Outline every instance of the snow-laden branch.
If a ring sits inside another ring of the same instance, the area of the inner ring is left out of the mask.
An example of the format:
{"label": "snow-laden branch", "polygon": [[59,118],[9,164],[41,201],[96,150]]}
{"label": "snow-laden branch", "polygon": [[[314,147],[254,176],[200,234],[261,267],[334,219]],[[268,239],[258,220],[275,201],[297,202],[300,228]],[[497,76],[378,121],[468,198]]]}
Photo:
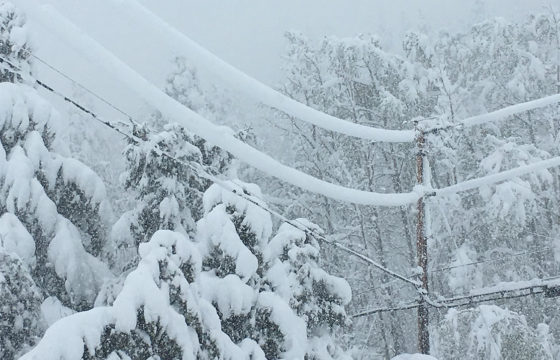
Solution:
{"label": "snow-laden branch", "polygon": [[416,289],[420,289],[420,283],[396,272],[382,265],[370,258],[336,241],[330,240],[320,233],[297,220],[292,220],[266,206],[262,200],[251,194],[244,188],[242,193],[237,189],[233,188],[231,184],[212,175],[201,166],[196,166],[181,161],[158,149],[162,155],[169,157],[172,161],[176,161],[184,165],[189,167],[200,176],[209,180],[219,186],[224,190],[236,196],[249,202],[281,220],[282,222],[287,223],[322,242],[326,244],[337,248],[369,264],[390,276],[413,285]]}
{"label": "snow-laden branch", "polygon": [[329,115],[303,104],[279,92],[255,79],[221,59],[160,18],[148,9],[142,6],[138,1],[120,0],[114,2],[116,7],[120,8],[123,16],[148,26],[154,33],[162,34],[161,41],[166,43],[168,47],[187,58],[198,69],[206,71],[214,76],[229,87],[241,92],[262,103],[291,115],[301,120],[322,128],[354,137],[380,142],[414,142],[414,130],[389,130],[360,125]]}
{"label": "snow-laden branch", "polygon": [[470,180],[440,189],[435,190],[435,194],[438,196],[443,195],[447,195],[469,190],[477,188],[482,186],[494,184],[503,181],[507,180],[540,170],[546,169],[551,167],[560,166],[560,157],[555,157],[550,159],[539,161],[532,164],[522,166],[509,170],[504,171],[494,174]]}
{"label": "snow-laden branch", "polygon": [[134,91],[145,101],[161,112],[163,117],[180,124],[197,135],[229,152],[239,159],[269,175],[301,188],[336,200],[366,205],[389,206],[400,206],[414,203],[422,194],[420,190],[407,193],[377,193],[348,188],[318,179],[281,163],[232,136],[231,133],[215,125],[170,97],[161,90],[140,75],[86,34],[52,7],[32,0],[21,0],[18,4],[25,9],[31,21],[34,21],[56,34],[60,40],[65,42],[92,62],[100,65],[107,73],[120,81]]}

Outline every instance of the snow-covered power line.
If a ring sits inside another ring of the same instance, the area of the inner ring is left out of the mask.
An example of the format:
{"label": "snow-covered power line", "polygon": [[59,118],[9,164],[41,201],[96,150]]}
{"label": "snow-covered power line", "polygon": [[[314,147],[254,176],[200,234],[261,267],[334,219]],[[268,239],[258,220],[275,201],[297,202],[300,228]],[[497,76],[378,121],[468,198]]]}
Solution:
{"label": "snow-covered power line", "polygon": [[[45,66],[59,75],[70,81],[70,82],[91,95],[99,100],[116,111],[127,117],[130,117],[126,112],[95,92],[86,87],[65,73],[55,67],[35,54],[27,48],[22,48],[18,50],[27,56],[31,57],[41,63]],[[1,40],[7,43],[10,39],[0,36],[0,40]],[[7,32],[7,28],[0,24],[0,30]],[[15,66],[15,65],[10,63],[10,66]]]}
{"label": "snow-covered power line", "polygon": [[428,271],[429,273],[440,272],[453,269],[458,268],[477,265],[481,264],[497,262],[506,261],[511,261],[513,258],[526,255],[539,253],[550,252],[554,250],[549,247],[540,249],[521,252],[512,254],[498,258],[484,260],[466,263],[462,264],[452,265]]}
{"label": "snow-covered power line", "polygon": [[378,193],[348,188],[321,180],[283,164],[264,153],[237,139],[233,135],[204,118],[170,97],[157,87],[144,78],[111,53],[50,6],[41,5],[32,0],[26,1],[21,0],[30,18],[57,34],[58,38],[68,44],[91,61],[97,63],[103,67],[107,73],[120,81],[138,94],[144,101],[160,111],[164,117],[182,125],[188,130],[227,151],[243,162],[269,175],[308,191],[323,195],[336,200],[364,205],[385,206],[401,206],[414,203],[423,195],[421,189],[406,193]]}
{"label": "snow-covered power line", "polygon": [[414,142],[414,130],[388,130],[361,125],[326,114],[297,101],[262,83],[221,59],[160,18],[148,9],[144,7],[137,1],[120,0],[114,2],[115,7],[120,8],[123,16],[128,18],[131,22],[140,22],[144,25],[149,27],[153,33],[163,33],[159,40],[166,43],[177,53],[184,56],[201,71],[205,71],[212,74],[224,84],[257,100],[264,104],[293,116],[301,120],[322,128],[354,137],[379,142]]}
{"label": "snow-covered power line", "polygon": [[[313,191],[337,199],[372,205],[399,205],[408,204],[427,194],[420,185],[414,192],[402,194],[381,194],[355,190],[332,184],[327,183],[276,162],[271,158],[234,138],[229,134],[222,131],[214,125],[170,98],[159,89],[131,69],[121,61],[94,41],[78,31],[73,24],[51,11],[48,17],[39,17],[46,26],[54,31],[68,43],[92,61],[99,60],[104,68],[112,75],[137,92],[146,101],[158,109],[167,117],[183,125],[194,133],[211,142],[218,145],[249,164],[270,174],[304,189]],[[479,179],[472,180],[446,188],[434,191],[436,195],[468,190],[480,186],[498,182],[536,170],[534,164]],[[387,272],[393,276],[414,285],[418,289],[422,299],[419,306],[429,305],[435,307],[441,307],[438,303],[430,301],[427,291],[422,291],[416,282],[398,274]],[[345,248],[339,243],[337,247],[372,264],[370,259],[351,249]],[[537,163],[539,166],[546,162],[545,167],[560,165],[554,158]],[[365,200],[356,201],[357,197],[369,197]],[[314,187],[318,185],[322,188],[317,191]],[[385,272],[390,271],[384,267]],[[400,199],[390,199],[394,197]],[[407,199],[405,203],[401,201]]]}
{"label": "snow-covered power line", "polygon": [[[453,308],[470,306],[484,302],[499,300],[504,300],[542,294],[546,297],[553,297],[560,296],[560,285],[558,281],[560,276],[536,281],[531,284],[519,284],[516,286],[506,287],[502,289],[494,287],[493,288],[481,289],[479,293],[448,298],[441,298],[437,300],[434,307],[441,308]],[[377,308],[363,311],[352,315],[353,318],[362,317],[379,313],[401,311],[419,308],[422,304],[418,301],[393,307]]]}
{"label": "snow-covered power line", "polygon": [[[202,165],[196,166],[193,164],[185,162],[160,149],[156,146],[154,149],[159,155],[167,157],[168,159],[177,163],[188,167],[198,175],[221,187],[225,190],[249,202],[274,216],[322,242],[338,249],[360,259],[396,279],[409,284],[417,288],[419,284],[415,281],[397,273],[383,266],[372,259],[336,241],[330,240],[315,230],[296,220],[292,220],[273,210],[264,205],[262,201],[245,189],[241,193],[226,182],[206,171]],[[78,102],[43,82],[29,75],[25,75],[18,66],[0,56],[0,64],[5,64],[12,70],[9,70],[36,84],[66,101],[99,122],[122,135],[129,140],[135,143],[139,143],[144,141],[136,136],[120,129],[116,124],[104,119]],[[139,125],[128,113],[123,112],[135,126]]]}
{"label": "snow-covered power line", "polygon": [[418,308],[421,304],[418,302],[409,302],[411,303],[400,305],[399,305],[392,307],[382,307],[363,311],[352,315],[353,319],[354,318],[362,317],[379,313],[400,311],[414,309]]}
{"label": "snow-covered power line", "polygon": [[[468,305],[484,302],[503,299],[509,299],[533,295],[544,293],[546,295],[548,294],[553,295],[554,291],[559,288],[560,285],[558,281],[560,276],[556,276],[545,279],[539,279],[535,281],[530,281],[528,285],[526,282],[520,282],[502,285],[478,290],[477,293],[449,298],[438,301],[447,308],[455,307],[470,306]],[[551,298],[556,296],[547,296]]]}
{"label": "snow-covered power line", "polygon": [[497,173],[474,179],[469,180],[443,188],[434,190],[436,196],[444,196],[477,188],[486,185],[490,185],[513,178],[534,172],[538,170],[542,170],[553,167],[560,166],[560,156],[559,156],[515,168]]}
{"label": "snow-covered power line", "polygon": [[427,132],[434,132],[439,130],[443,130],[457,128],[465,128],[492,122],[500,121],[516,114],[560,103],[560,94],[555,94],[549,96],[521,103],[516,104],[497,110],[487,113],[470,117],[462,120],[455,124],[431,127],[425,130]]}
{"label": "snow-covered power line", "polygon": [[553,95],[530,101],[509,106],[495,111],[480,115],[467,118],[461,121],[462,126],[467,127],[484,124],[485,123],[503,120],[508,117],[519,113],[529,111],[535,109],[544,107],[555,104],[560,103],[560,94],[555,94]]}

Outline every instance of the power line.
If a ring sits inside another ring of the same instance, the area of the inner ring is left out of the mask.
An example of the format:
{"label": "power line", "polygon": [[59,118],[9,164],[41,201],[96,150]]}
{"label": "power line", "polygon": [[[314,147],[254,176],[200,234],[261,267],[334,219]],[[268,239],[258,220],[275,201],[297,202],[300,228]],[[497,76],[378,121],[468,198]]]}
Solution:
{"label": "power line", "polygon": [[490,122],[495,122],[522,112],[525,112],[555,104],[560,102],[560,94],[555,94],[549,96],[508,106],[494,111],[479,115],[469,117],[462,120],[459,123],[446,125],[437,125],[424,130],[425,133],[435,133],[441,130],[447,130],[456,129],[461,130],[467,127],[471,127],[477,125],[481,125]]}
{"label": "power line", "polygon": [[[201,164],[194,165],[177,159],[168,153],[160,149],[156,146],[153,148],[161,155],[166,157],[175,162],[188,167],[200,176],[207,179],[228,191],[259,207],[272,215],[302,231],[306,234],[356,257],[393,277],[410,284],[417,289],[419,288],[419,283],[395,272],[379,264],[370,258],[336,241],[330,240],[296,220],[287,219],[286,217],[262,204],[257,197],[251,194],[248,190],[244,189],[242,193],[229,185],[229,184],[206,171]],[[34,82],[43,88],[58,96],[101,123],[136,143],[144,142],[144,140],[134,135],[131,135],[120,129],[109,121],[104,120],[92,111],[48,85],[35,78],[30,75],[25,75],[19,67],[8,60],[0,57],[0,63],[5,63],[14,70],[18,72],[17,74]],[[139,125],[130,115],[124,113],[134,125]]]}
{"label": "power line", "polygon": [[[364,316],[378,312],[395,311],[417,308],[426,304],[436,308],[447,307],[456,307],[499,299],[506,299],[531,295],[544,292],[542,285],[528,288],[501,291],[485,294],[471,295],[449,299],[443,299],[433,303],[419,287],[419,283],[382,266],[366,256],[338,242],[330,240],[296,220],[291,220],[263,205],[259,200],[244,188],[242,193],[225,182],[207,172],[200,164],[194,165],[180,161],[156,146],[155,150],[161,155],[190,168],[200,176],[207,179],[228,191],[264,210],[274,216],[325,243],[335,247],[347,253],[357,257],[389,275],[412,285],[416,288],[422,298],[422,302],[415,302],[398,307],[373,309],[354,315],[354,317]],[[135,143],[139,143],[145,141],[136,136],[128,134],[109,121],[104,120],[92,111],[43,82],[21,73],[21,69],[9,61],[0,57],[0,62],[6,64],[20,73],[21,78],[29,78],[38,85],[60,97],[91,117]],[[57,73],[79,86],[105,103],[129,118],[132,124],[136,124],[130,115],[123,111],[66,75],[56,68]],[[515,294],[511,292],[528,290],[529,294]],[[40,61],[54,70],[56,69],[41,59]],[[463,264],[462,266],[467,266],[472,264]]]}
{"label": "power line", "polygon": [[429,273],[440,272],[457,268],[476,265],[485,263],[489,263],[503,261],[511,260],[511,258],[530,254],[537,253],[547,252],[553,250],[552,248],[549,247],[541,249],[528,251],[512,254],[504,257],[493,259],[489,259],[473,262],[462,264],[455,265],[441,268],[428,271]]}
{"label": "power line", "polygon": [[377,308],[368,310],[352,315],[353,319],[354,318],[362,317],[379,313],[401,311],[419,308],[420,304],[419,302],[412,302],[410,303],[393,307]]}
{"label": "power line", "polygon": [[[126,112],[109,101],[95,92],[86,87],[71,77],[55,67],[50,64],[35,54],[30,50],[26,48],[21,48],[20,51],[29,56],[35,59],[53,71],[66,79],[110,107],[130,119],[131,119],[130,115],[126,113]],[[0,29],[7,32],[7,28],[0,23]],[[0,39],[5,42],[9,40],[4,37],[0,36]]]}
{"label": "power line", "polygon": [[[560,285],[553,280],[560,279],[560,276],[555,276],[547,279],[538,284],[510,289],[498,290],[492,289],[487,292],[476,294],[460,296],[449,298],[442,298],[437,300],[437,302],[428,304],[435,308],[454,308],[468,306],[490,301],[503,300],[525,297],[544,293],[546,297],[555,297],[560,295]],[[354,318],[367,316],[378,313],[402,311],[418,308],[424,304],[420,300],[412,303],[404,304],[400,306],[378,308],[367,310],[351,315]]]}
{"label": "power line", "polygon": [[449,195],[478,188],[485,185],[490,185],[501,182],[547,168],[560,166],[560,156],[538,161],[533,163],[516,167],[511,169],[469,180],[438,189],[434,189],[434,195],[436,196]]}
{"label": "power line", "polygon": [[[156,145],[155,150],[162,156],[168,157],[171,160],[186,166],[190,168],[200,176],[207,179],[215,184],[260,208],[272,215],[325,243],[356,257],[395,278],[409,284],[413,285],[422,297],[424,301],[433,307],[452,307],[440,301],[436,302],[431,301],[423,291],[419,287],[419,283],[382,266],[368,257],[336,241],[330,240],[296,220],[291,220],[277,212],[265,206],[253,195],[245,189],[241,193],[224,181],[209,173],[199,164],[195,165],[178,160],[171,155],[159,149]],[[104,120],[95,113],[76,101],[66,96],[45,83],[28,75],[23,74],[21,69],[6,59],[0,57],[0,63],[5,63],[14,70],[18,71],[20,76],[30,79],[38,85],[58,96],[104,125],[117,132],[135,143],[139,143],[145,141],[138,137],[130,134],[120,129],[110,121]],[[101,100],[127,117],[131,122],[135,126],[139,125],[130,115],[77,82],[49,64],[40,60],[54,70],[59,74]],[[421,306],[421,303],[412,303],[399,307],[374,309],[356,315],[362,316],[379,312],[394,311],[410,309]],[[492,260],[463,264],[451,267],[434,270],[431,272],[441,271],[457,267],[473,265],[480,263],[498,261],[503,259],[492,259]],[[471,299],[469,303],[473,302],[472,298],[478,295],[464,297]],[[514,256],[520,256],[528,252],[511,255]],[[489,301],[493,299],[487,299],[479,301]],[[534,252],[546,251],[542,249]]]}
{"label": "power line", "polygon": [[[61,93],[50,86],[41,81],[37,79],[32,79],[32,81],[41,87],[56,95],[60,97],[65,101],[71,104],[77,108],[81,111],[87,114],[93,118],[98,121],[124,136],[129,136],[121,130],[116,126],[108,121],[102,119],[93,112],[82,105]],[[20,68],[15,65],[8,60],[0,57],[0,63],[3,63],[16,70],[20,71],[20,73],[16,73],[21,76],[23,79],[31,77],[22,73]]]}
{"label": "power line", "polygon": [[[82,31],[77,26],[55,10],[50,8],[44,8],[48,15],[39,16],[35,19],[55,33],[59,39],[75,49],[88,59],[99,64],[108,74],[121,81],[123,85],[137,93],[146,103],[155,107],[167,118],[182,125],[187,129],[197,135],[229,152],[243,162],[269,175],[308,191],[328,197],[343,202],[389,207],[394,206],[404,206],[417,201],[421,195],[421,189],[415,189],[409,192],[397,193],[375,192],[351,188],[324,180],[282,163],[271,156],[236,138],[198,113],[177,101],[164,92],[152,82],[132,68],[120,58]],[[28,8],[31,14],[36,12],[32,9]]]}

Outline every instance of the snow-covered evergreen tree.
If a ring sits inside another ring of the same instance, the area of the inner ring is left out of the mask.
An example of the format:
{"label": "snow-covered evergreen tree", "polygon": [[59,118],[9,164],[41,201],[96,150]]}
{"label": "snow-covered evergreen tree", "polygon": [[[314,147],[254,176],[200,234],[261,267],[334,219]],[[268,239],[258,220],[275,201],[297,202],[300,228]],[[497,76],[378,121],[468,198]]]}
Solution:
{"label": "snow-covered evergreen tree", "polygon": [[105,229],[107,217],[111,210],[106,200],[103,183],[89,168],[75,160],[58,155],[53,148],[54,134],[51,129],[60,121],[50,105],[35,94],[34,90],[24,86],[2,83],[0,89],[4,102],[0,122],[0,140],[2,144],[0,151],[0,179],[1,183],[0,210],[16,215],[35,241],[35,262],[31,270],[36,283],[46,295],[57,296],[65,305],[80,309],[91,306],[97,290],[107,275],[107,268],[92,254],[99,254],[106,240]]}
{"label": "snow-covered evergreen tree", "polygon": [[[112,356],[116,359],[158,357],[162,359],[216,359],[293,359],[306,357],[310,359],[342,359],[346,355],[331,336],[335,325],[345,325],[347,321],[344,307],[350,299],[348,284],[344,280],[328,275],[312,261],[308,264],[299,263],[289,264],[283,254],[284,249],[301,261],[301,250],[312,260],[317,254],[318,248],[306,246],[301,232],[290,230],[292,236],[285,236],[286,229],[282,230],[276,240],[268,243],[272,227],[270,216],[258,206],[214,185],[206,191],[204,198],[204,216],[198,223],[194,242],[187,236],[171,230],[157,230],[149,242],[139,244],[140,260],[137,267],[127,275],[122,288],[110,306],[97,308],[62,319],[50,328],[39,345],[22,359],[104,359]],[[227,184],[239,191],[248,190],[253,194],[260,195],[256,186],[236,181]],[[71,338],[62,343],[61,338],[69,328],[73,329]],[[46,348],[52,349],[47,357],[42,357]],[[289,277],[281,280],[283,274]]]}
{"label": "snow-covered evergreen tree", "polygon": [[[24,15],[9,1],[2,0],[0,3],[0,55],[12,63],[23,69],[23,71],[29,72],[30,67],[29,56],[29,49],[27,35],[25,27]],[[7,64],[3,64],[0,68],[0,82],[15,82],[21,80],[19,75],[14,73],[13,69],[9,69]]]}
{"label": "snow-covered evergreen tree", "polygon": [[39,289],[32,278],[28,268],[18,256],[0,251],[0,356],[4,359],[13,359],[35,344],[42,333],[43,327],[41,320],[40,306],[43,298]]}
{"label": "snow-covered evergreen tree", "polygon": [[[280,294],[306,323],[309,343],[307,353],[307,359],[341,359],[346,356],[339,347],[333,336],[337,329],[346,327],[349,321],[344,308],[351,300],[351,291],[347,282],[324,271],[318,264],[320,253],[320,247],[318,241],[311,235],[287,223],[283,223],[267,248],[265,259],[269,263],[266,278],[272,289]],[[304,219],[296,219],[295,222],[315,231],[321,234],[321,229]]]}
{"label": "snow-covered evergreen tree", "polygon": [[238,359],[249,358],[249,354],[258,351],[253,343],[247,341],[237,347],[220,329],[220,322],[216,311],[209,302],[199,296],[197,280],[200,276],[201,260],[195,245],[186,236],[167,230],[160,230],[155,233],[150,241],[139,245],[140,261],[136,269],[129,273],[122,289],[111,306],[95,308],[86,312],[71,315],[61,320],[48,329],[44,338],[34,350],[21,359],[147,359],[151,358],[168,359]]}
{"label": "snow-covered evergreen tree", "polygon": [[[99,255],[106,239],[106,228],[111,209],[106,200],[104,186],[95,173],[81,163],[57,153],[55,130],[60,124],[60,117],[47,102],[38,96],[32,88],[9,83],[22,79],[6,67],[1,73],[0,94],[2,101],[0,105],[0,253],[2,257],[0,273],[2,291],[0,298],[2,328],[0,338],[2,358],[11,359],[26,348],[33,345],[44,329],[44,317],[56,316],[41,311],[41,303],[48,297],[58,298],[65,306],[79,310],[90,307],[105,277],[110,275],[106,266],[94,256]],[[28,50],[23,18],[9,2],[1,2],[0,7],[1,34],[0,47],[2,55],[24,70],[28,71]]]}
{"label": "snow-covered evergreen tree", "polygon": [[[142,143],[130,143],[124,152],[127,164],[127,168],[124,177],[124,186],[133,193],[137,203],[136,208],[123,214],[113,227],[111,243],[107,250],[113,266],[118,271],[132,267],[138,259],[135,255],[138,245],[142,242],[148,241],[157,229],[168,229],[192,235],[196,227],[195,222],[202,217],[202,194],[210,185],[209,180],[198,175],[192,167],[201,165],[210,173],[214,175],[227,172],[231,164],[232,157],[220,148],[207,143],[204,139],[190,133],[179,124],[167,124],[158,112],[151,116],[150,123],[153,129],[142,127],[135,129],[135,135],[142,139]],[[216,116],[216,111],[200,86],[196,73],[183,58],[176,58],[174,71],[167,79],[166,92],[184,105],[196,111]]]}
{"label": "snow-covered evergreen tree", "polygon": [[42,333],[41,315],[40,308],[43,297],[40,290],[35,283],[30,274],[30,267],[34,262],[35,242],[31,236],[15,215],[6,212],[0,218],[0,357],[7,359],[13,359],[18,354],[34,344]]}
{"label": "snow-covered evergreen tree", "polygon": [[[204,296],[215,304],[221,318],[223,330],[236,342],[248,337],[260,345],[267,359],[301,357],[305,355],[305,324],[281,297],[264,287],[263,274],[264,270],[263,251],[268,243],[272,228],[271,216],[260,208],[213,184],[206,193],[204,199],[205,216],[198,222],[198,233],[197,238],[201,251],[205,280],[201,283]],[[257,186],[231,181],[228,185],[242,193],[247,190],[259,198],[260,192]]]}
{"label": "snow-covered evergreen tree", "polygon": [[13,346],[12,350],[32,343],[35,336],[40,335],[40,321],[37,303],[50,296],[58,298],[65,306],[78,310],[90,308],[105,277],[111,276],[106,266],[93,255],[100,252],[106,238],[105,232],[106,220],[111,210],[105,199],[104,187],[99,178],[86,166],[70,158],[65,158],[54,151],[54,134],[51,130],[60,120],[49,104],[35,94],[33,89],[20,85],[0,83],[0,96],[2,100],[0,122],[0,210],[2,214],[1,231],[3,235],[1,250],[6,260],[1,274],[7,286],[19,283],[25,291],[9,288],[2,292],[2,306],[12,307],[15,311],[7,317],[25,318],[25,329],[13,327],[7,331],[13,336],[19,336],[21,343]]}
{"label": "snow-covered evergreen tree", "polygon": [[[333,333],[338,326],[348,325],[344,307],[350,300],[348,286],[344,280],[328,275],[317,264],[318,244],[310,238],[306,241],[314,246],[315,252],[299,259],[300,263],[289,264],[285,258],[277,265],[277,254],[268,250],[272,227],[270,215],[260,207],[210,182],[193,169],[201,165],[210,173],[227,179],[232,158],[225,152],[190,134],[182,127],[171,124],[161,125],[165,120],[155,115],[152,123],[163,130],[154,135],[145,128],[136,128],[136,135],[144,141],[130,144],[125,153],[129,165],[124,178],[126,186],[137,194],[137,205],[135,209],[124,214],[112,229],[113,254],[108,253],[117,271],[124,271],[119,280],[107,284],[97,299],[97,305],[117,306],[123,294],[133,290],[127,286],[130,278],[144,267],[145,257],[141,252],[136,256],[136,249],[143,249],[166,234],[188,243],[194,259],[200,258],[199,262],[181,265],[185,271],[182,276],[192,291],[191,297],[182,299],[180,306],[171,302],[167,305],[184,315],[184,327],[193,328],[198,337],[198,348],[194,353],[200,358],[282,358],[344,358],[344,351],[334,342]],[[205,105],[202,90],[197,86],[195,73],[179,62],[178,72],[170,77],[167,91],[184,104],[199,111],[210,111],[211,107]],[[191,303],[211,305],[201,315],[216,314],[219,326],[229,341],[244,351],[243,357],[231,355],[231,348],[224,348],[205,333],[204,320],[185,311]],[[291,292],[280,296],[276,285],[268,277],[268,271],[273,264],[285,270],[292,280]],[[262,196],[259,187],[236,180],[225,183],[237,192],[255,195],[254,202],[259,203]],[[300,238],[283,245],[290,247],[306,246]],[[149,354],[164,357],[158,349],[151,348]],[[111,345],[103,354],[119,350]],[[119,349],[130,357],[131,348]],[[167,333],[163,326],[160,333]],[[175,353],[185,354],[183,349]]]}
{"label": "snow-covered evergreen tree", "polygon": [[[180,125],[165,125],[164,130],[156,134],[146,135],[146,141],[138,144],[130,144],[125,151],[127,162],[127,170],[125,176],[125,187],[134,192],[138,204],[136,208],[125,213],[113,227],[112,235],[114,248],[109,250],[113,264],[119,271],[131,266],[130,261],[134,262],[137,245],[146,241],[159,229],[168,229],[192,235],[195,228],[195,221],[202,217],[202,194],[210,185],[209,181],[196,173],[192,167],[200,164],[214,174],[226,171],[231,160],[229,155],[218,148],[208,145],[206,141],[190,134]],[[137,129],[137,134],[143,137],[144,129]]]}

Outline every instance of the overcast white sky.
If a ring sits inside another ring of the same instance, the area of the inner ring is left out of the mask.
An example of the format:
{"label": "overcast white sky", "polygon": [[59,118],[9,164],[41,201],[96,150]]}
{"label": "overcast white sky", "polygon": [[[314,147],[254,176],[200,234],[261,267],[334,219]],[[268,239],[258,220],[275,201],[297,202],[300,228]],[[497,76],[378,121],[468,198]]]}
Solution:
{"label": "overcast white sky", "polygon": [[378,33],[387,47],[397,48],[403,32],[411,28],[428,27],[435,29],[445,28],[455,30],[487,17],[501,16],[510,19],[518,19],[533,11],[538,11],[550,6],[560,7],[560,0],[337,0],[168,0],[164,1],[140,0],[146,5],[194,39],[225,59],[252,75],[268,83],[273,83],[280,78],[280,57],[285,46],[282,33],[289,29],[299,30],[311,38],[319,38],[326,35],[351,36],[360,33]]}

